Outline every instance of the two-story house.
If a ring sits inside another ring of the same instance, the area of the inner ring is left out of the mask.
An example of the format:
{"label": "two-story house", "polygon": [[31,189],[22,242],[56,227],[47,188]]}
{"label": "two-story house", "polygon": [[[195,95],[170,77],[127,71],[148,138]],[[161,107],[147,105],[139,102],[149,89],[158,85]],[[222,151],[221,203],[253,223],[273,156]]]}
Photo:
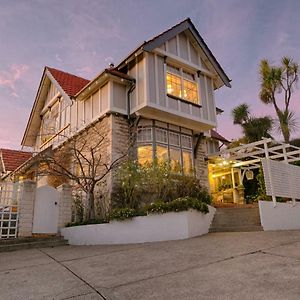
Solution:
{"label": "two-story house", "polygon": [[106,69],[90,81],[46,66],[42,78],[22,142],[22,146],[31,147],[36,153],[51,147],[58,150],[62,142],[93,124],[98,124],[99,128],[109,136],[109,142],[103,151],[107,153],[110,160],[115,159],[128,145],[127,141],[133,126],[137,134],[134,147],[134,154],[141,164],[154,158],[168,160],[173,165],[179,166],[182,173],[188,173],[193,169],[203,185],[208,187],[205,137],[214,138],[210,133],[217,124],[214,91],[223,86],[230,87],[230,80],[202,38],[190,19],[186,19],[168,30],[143,43],[116,66]]}

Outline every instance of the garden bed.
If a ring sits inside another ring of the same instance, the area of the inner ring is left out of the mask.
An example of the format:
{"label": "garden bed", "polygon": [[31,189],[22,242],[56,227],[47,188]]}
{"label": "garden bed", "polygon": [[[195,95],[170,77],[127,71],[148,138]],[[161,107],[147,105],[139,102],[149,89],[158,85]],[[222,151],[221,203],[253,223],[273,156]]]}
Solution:
{"label": "garden bed", "polygon": [[209,206],[209,212],[206,214],[193,209],[187,211],[175,212],[170,212],[162,214],[151,214],[147,216],[140,216],[130,219],[122,221],[112,221],[109,223],[77,226],[64,228],[60,229],[63,237],[68,240],[70,245],[93,245],[116,244],[121,244],[140,243],[160,241],[177,240],[189,238],[202,235],[208,233],[216,208]]}

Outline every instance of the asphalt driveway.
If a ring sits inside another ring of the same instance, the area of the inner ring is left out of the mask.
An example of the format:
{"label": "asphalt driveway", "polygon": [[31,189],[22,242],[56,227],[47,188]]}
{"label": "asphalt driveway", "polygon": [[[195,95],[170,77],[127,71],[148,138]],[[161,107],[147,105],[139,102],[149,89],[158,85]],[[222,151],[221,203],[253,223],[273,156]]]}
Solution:
{"label": "asphalt driveway", "polygon": [[70,246],[16,251],[0,254],[0,299],[92,299],[125,300],[161,299],[165,300],[206,299],[300,299],[300,231],[281,231],[277,232],[215,233],[187,240],[144,244],[113,246]]}

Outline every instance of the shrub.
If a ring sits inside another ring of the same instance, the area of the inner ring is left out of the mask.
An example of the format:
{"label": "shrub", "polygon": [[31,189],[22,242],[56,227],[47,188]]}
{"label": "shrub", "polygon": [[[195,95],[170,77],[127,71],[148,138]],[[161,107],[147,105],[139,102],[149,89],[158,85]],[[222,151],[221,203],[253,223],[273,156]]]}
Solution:
{"label": "shrub", "polygon": [[118,208],[120,209],[115,209],[111,212],[110,217],[109,215],[110,220],[123,220],[132,218],[138,216],[145,215],[145,213],[144,212],[129,208]]}
{"label": "shrub", "polygon": [[155,199],[159,199],[163,202],[168,202],[178,198],[188,196],[200,199],[207,204],[211,204],[211,198],[206,189],[201,186],[197,177],[178,174],[175,173],[168,162],[160,162],[156,161],[142,166],[137,161],[128,161],[119,168],[116,175],[117,179],[117,183],[114,187],[112,195],[112,204],[114,208],[123,208],[127,207],[135,209],[138,209],[145,205],[152,203]]}

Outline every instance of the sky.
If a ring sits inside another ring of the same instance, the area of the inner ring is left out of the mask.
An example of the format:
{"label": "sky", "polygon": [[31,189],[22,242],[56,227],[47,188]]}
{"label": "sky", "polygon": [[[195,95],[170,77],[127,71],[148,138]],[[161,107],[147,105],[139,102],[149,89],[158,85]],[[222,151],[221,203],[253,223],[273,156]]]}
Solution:
{"label": "sky", "polygon": [[[241,103],[248,103],[254,116],[268,115],[274,116],[273,107],[262,104],[259,99],[259,80],[258,69],[260,60],[267,58],[272,64],[279,64],[281,57],[290,56],[300,64],[300,0],[294,0],[165,0],[142,0],[138,1],[130,0],[0,0],[0,148],[21,148],[21,141],[36,94],[42,74],[44,66],[54,67],[86,78],[91,79],[112,62],[116,64],[143,41],[149,39],[188,17],[190,17],[201,35],[229,77],[232,81],[232,88],[223,87],[215,93],[217,105],[225,111],[218,119],[218,131],[228,139],[241,137],[240,127],[232,124],[231,109]],[[300,118],[300,87],[294,91],[292,109]],[[300,128],[294,135],[300,137]]]}

